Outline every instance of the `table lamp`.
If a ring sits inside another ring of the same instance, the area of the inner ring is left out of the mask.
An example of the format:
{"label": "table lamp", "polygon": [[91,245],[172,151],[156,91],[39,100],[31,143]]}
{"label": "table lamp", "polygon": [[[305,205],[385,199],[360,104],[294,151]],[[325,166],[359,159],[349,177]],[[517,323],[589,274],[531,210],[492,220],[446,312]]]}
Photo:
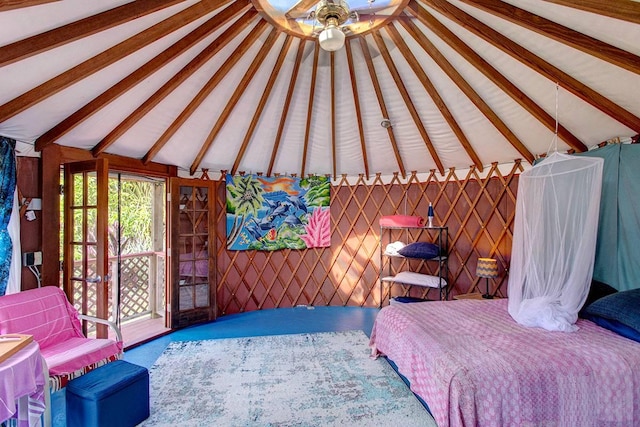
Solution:
{"label": "table lamp", "polygon": [[493,297],[489,291],[489,278],[494,278],[498,277],[498,267],[496,259],[488,258],[478,258],[476,273],[478,277],[486,278],[486,292],[482,297],[486,299],[492,299]]}

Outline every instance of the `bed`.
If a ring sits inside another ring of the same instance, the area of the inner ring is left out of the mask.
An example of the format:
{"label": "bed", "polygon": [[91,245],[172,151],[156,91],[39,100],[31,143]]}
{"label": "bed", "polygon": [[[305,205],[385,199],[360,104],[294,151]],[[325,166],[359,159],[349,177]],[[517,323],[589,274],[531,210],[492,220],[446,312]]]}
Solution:
{"label": "bed", "polygon": [[640,344],[584,319],[578,319],[579,330],[573,333],[555,332],[521,326],[508,315],[506,299],[442,301],[389,305],[378,313],[371,335],[371,348],[374,356],[384,355],[396,364],[400,373],[409,380],[411,389],[426,402],[439,427],[462,426],[640,426]]}

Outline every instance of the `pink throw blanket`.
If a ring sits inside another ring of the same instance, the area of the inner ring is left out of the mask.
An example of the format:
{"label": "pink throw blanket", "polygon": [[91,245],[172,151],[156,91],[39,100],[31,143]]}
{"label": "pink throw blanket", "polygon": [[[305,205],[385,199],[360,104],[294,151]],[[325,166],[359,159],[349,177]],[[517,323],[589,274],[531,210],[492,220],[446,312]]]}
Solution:
{"label": "pink throw blanket", "polygon": [[424,218],[418,216],[400,215],[391,215],[389,216],[382,216],[379,221],[380,226],[393,227],[424,227]]}
{"label": "pink throw blanket", "polygon": [[456,426],[521,426],[525,425],[582,426],[640,426],[640,343],[619,336],[586,320],[578,320],[579,331],[573,333],[551,332],[537,328],[527,328],[516,323],[507,313],[507,299],[485,301],[475,300],[443,301],[394,305],[383,308],[378,315],[371,336],[371,346],[374,355],[385,355],[396,363],[400,372],[410,381],[411,389],[426,401],[439,427]]}

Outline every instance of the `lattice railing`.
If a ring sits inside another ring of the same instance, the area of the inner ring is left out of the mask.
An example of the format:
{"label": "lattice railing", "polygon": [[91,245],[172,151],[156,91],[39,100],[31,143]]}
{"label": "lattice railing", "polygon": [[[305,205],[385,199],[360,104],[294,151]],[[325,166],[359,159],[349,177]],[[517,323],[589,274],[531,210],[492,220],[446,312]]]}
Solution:
{"label": "lattice railing", "polygon": [[432,201],[435,212],[435,224],[449,226],[449,282],[453,284],[451,295],[485,290],[477,288],[481,280],[474,275],[477,257],[492,257],[498,259],[501,276],[491,282],[494,292],[499,296],[505,296],[510,258],[518,174],[524,170],[517,161],[505,175],[495,163],[482,175],[475,167],[460,175],[451,168],[444,177],[438,177],[434,171],[422,182],[414,172],[404,182],[395,174],[387,183],[378,174],[371,182],[360,176],[354,184],[344,176],[333,186],[330,205],[332,226],[331,247],[298,251],[286,250],[271,252],[245,251],[226,251],[225,180],[217,181],[217,281],[218,313],[225,314],[274,307],[289,307],[299,305],[378,306],[380,292],[378,274],[380,269],[378,221],[381,215],[402,214],[426,216],[428,203]]}
{"label": "lattice railing", "polygon": [[[152,314],[164,315],[165,258],[163,253],[146,252],[145,253],[125,255],[121,256],[121,269],[120,273],[121,291],[120,317],[122,322],[145,315]],[[109,282],[109,293],[112,297],[109,301],[109,313],[114,313],[114,299],[113,287],[117,282],[117,257],[109,257],[109,270],[112,278]],[[96,285],[89,285],[86,292],[87,308],[86,314],[96,316]],[[75,282],[74,295],[74,300],[76,308],[81,311],[81,282]],[[90,267],[87,276],[94,276],[94,260],[89,260]],[[74,265],[74,276],[78,277],[83,275],[79,265]]]}

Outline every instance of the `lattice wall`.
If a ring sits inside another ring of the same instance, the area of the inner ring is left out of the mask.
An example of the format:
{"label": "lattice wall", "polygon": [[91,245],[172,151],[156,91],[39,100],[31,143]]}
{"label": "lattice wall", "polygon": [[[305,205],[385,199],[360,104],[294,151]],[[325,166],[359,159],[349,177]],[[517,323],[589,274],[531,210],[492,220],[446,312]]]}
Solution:
{"label": "lattice wall", "polygon": [[287,250],[271,252],[243,251],[227,251],[225,240],[225,181],[217,181],[217,271],[218,307],[220,315],[259,309],[303,305],[327,305],[375,307],[379,306],[380,292],[378,276],[380,265],[378,220],[381,215],[402,214],[413,214],[425,217],[429,201],[433,203],[436,223],[449,226],[449,279],[453,286],[451,295],[484,290],[484,283],[474,275],[477,257],[492,257],[498,260],[501,276],[490,283],[498,296],[505,296],[510,255],[518,174],[524,170],[518,161],[507,174],[503,174],[495,163],[483,176],[473,167],[461,177],[452,168],[445,177],[438,177],[434,172],[422,183],[414,173],[403,183],[397,175],[386,185],[378,175],[368,184],[362,175],[355,183],[349,183],[345,176],[332,188],[331,203],[332,237],[331,247],[299,251]]}

